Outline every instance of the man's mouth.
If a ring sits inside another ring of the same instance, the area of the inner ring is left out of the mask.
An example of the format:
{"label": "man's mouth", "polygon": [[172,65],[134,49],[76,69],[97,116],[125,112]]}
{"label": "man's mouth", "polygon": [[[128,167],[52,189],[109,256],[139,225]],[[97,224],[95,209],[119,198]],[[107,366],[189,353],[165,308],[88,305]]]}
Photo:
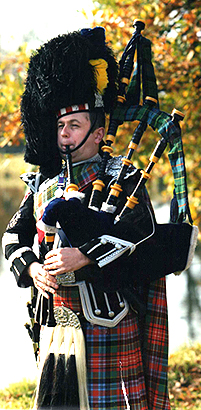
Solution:
{"label": "man's mouth", "polygon": [[62,145],[60,149],[61,152],[65,154],[67,150],[68,149],[72,150],[74,147],[72,144],[70,145]]}

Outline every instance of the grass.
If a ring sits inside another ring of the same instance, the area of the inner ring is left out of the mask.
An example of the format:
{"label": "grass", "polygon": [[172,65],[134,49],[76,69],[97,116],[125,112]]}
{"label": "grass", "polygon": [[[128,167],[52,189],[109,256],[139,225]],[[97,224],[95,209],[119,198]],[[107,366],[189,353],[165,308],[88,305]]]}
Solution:
{"label": "grass", "polygon": [[[183,346],[176,352],[169,357],[169,390],[171,406],[171,410],[183,410],[184,408],[187,410],[201,410],[201,343],[190,346]],[[23,382],[12,384],[4,390],[0,391],[0,409],[22,409],[20,410],[30,409],[33,405],[33,397],[36,385],[35,382],[31,382],[26,380],[21,381]]]}
{"label": "grass", "polygon": [[36,386],[36,383],[25,380],[23,380],[23,381],[9,385],[9,387],[5,389],[0,391],[0,409],[28,409],[32,408],[34,403],[34,399],[33,399]]}
{"label": "grass", "polygon": [[191,346],[185,346],[181,347],[178,351],[170,356],[169,361],[169,390],[171,405],[171,410],[183,410],[184,408],[187,410],[196,410],[201,409],[201,343],[196,344]]}

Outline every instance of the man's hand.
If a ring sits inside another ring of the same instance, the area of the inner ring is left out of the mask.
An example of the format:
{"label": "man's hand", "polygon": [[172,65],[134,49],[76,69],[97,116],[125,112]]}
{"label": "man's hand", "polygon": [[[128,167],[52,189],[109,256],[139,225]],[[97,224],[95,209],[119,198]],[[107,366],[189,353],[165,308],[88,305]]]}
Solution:
{"label": "man's hand", "polygon": [[45,259],[44,266],[47,271],[51,272],[51,275],[58,275],[62,274],[66,272],[70,272],[75,271],[91,263],[91,260],[81,253],[78,248],[58,248],[47,253],[45,257]]}
{"label": "man's hand", "polygon": [[37,262],[33,262],[29,267],[27,271],[28,274],[32,277],[35,287],[41,292],[44,297],[49,298],[49,296],[47,292],[50,292],[54,294],[56,290],[59,286],[57,284],[56,278],[45,269],[43,265]]}

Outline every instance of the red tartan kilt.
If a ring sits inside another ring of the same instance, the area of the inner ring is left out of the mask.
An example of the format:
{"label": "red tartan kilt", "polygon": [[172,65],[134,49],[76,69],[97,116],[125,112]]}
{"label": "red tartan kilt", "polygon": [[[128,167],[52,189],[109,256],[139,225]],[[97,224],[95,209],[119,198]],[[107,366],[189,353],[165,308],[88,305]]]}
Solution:
{"label": "red tartan kilt", "polygon": [[[147,312],[144,323],[139,324],[139,318],[134,312],[130,311],[126,317],[114,328],[108,328],[91,324],[85,321],[83,323],[83,329],[86,341],[88,380],[88,389],[90,405],[90,409],[107,410],[105,409],[125,410],[127,399],[131,409],[148,410],[170,410],[168,395],[167,382],[168,358],[168,342],[167,311],[165,279],[160,279],[150,285],[148,297]],[[78,287],[62,287],[60,293],[55,296],[55,305],[59,305],[63,304],[76,312],[82,312],[79,296]],[[121,389],[124,385],[125,389]],[[142,358],[142,351],[144,355]]]}

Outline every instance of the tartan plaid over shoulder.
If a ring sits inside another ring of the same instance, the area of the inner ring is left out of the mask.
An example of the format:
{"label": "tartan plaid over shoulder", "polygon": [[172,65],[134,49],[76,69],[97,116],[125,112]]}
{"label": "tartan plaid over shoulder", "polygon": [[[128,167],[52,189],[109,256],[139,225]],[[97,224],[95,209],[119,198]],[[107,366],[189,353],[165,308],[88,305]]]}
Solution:
{"label": "tartan plaid over shoulder", "polygon": [[192,219],[189,206],[188,197],[187,180],[185,162],[181,133],[179,126],[176,126],[172,120],[171,115],[155,107],[151,108],[146,106],[136,105],[130,105],[129,107],[126,103],[124,107],[117,107],[114,113],[114,119],[117,119],[123,123],[125,121],[132,121],[137,120],[142,122],[145,121],[151,126],[154,131],[157,130],[160,135],[169,143],[170,150],[168,155],[172,169],[175,183],[174,194],[171,210],[171,221],[175,223],[185,221],[187,215],[192,224]]}

